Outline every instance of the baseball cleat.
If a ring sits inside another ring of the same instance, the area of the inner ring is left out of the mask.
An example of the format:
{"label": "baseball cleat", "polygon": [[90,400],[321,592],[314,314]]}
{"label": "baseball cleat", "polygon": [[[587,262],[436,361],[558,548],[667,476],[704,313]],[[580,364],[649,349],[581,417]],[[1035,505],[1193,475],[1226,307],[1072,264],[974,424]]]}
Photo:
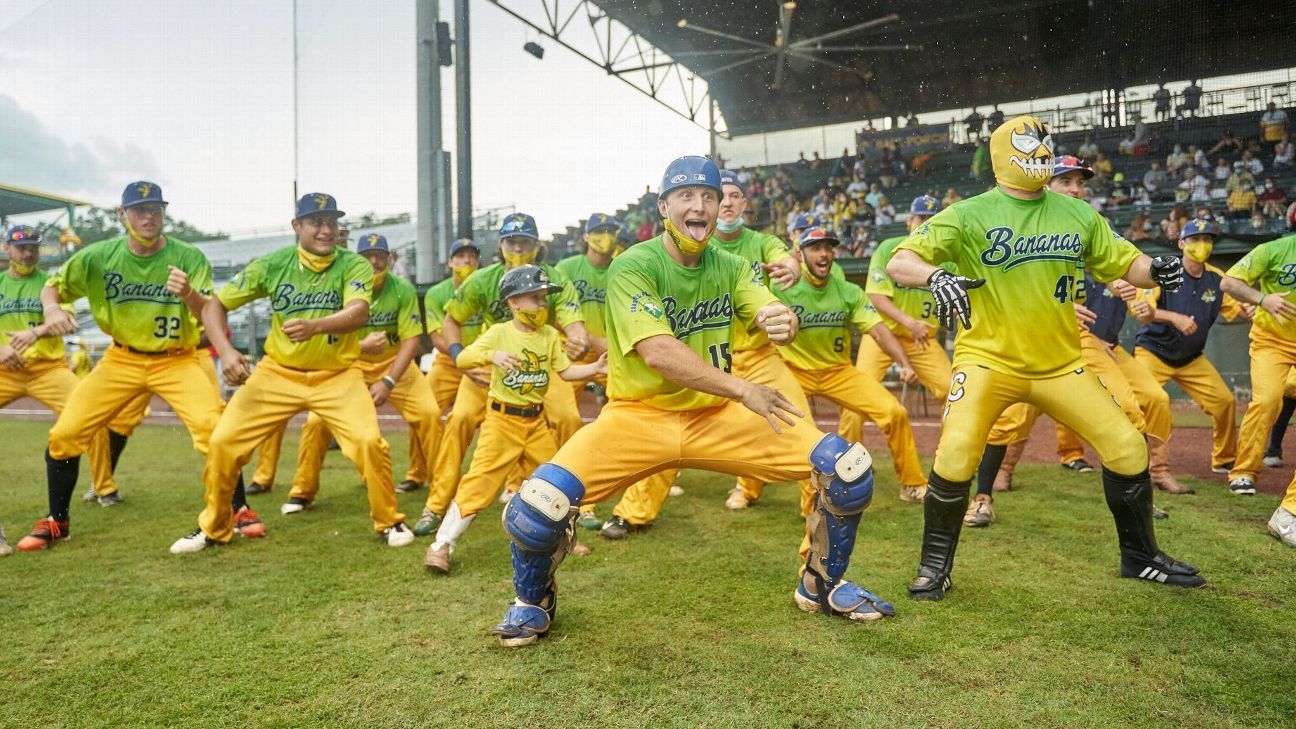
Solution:
{"label": "baseball cleat", "polygon": [[424,508],[420,517],[413,528],[413,534],[418,537],[431,535],[436,532],[442,520],[441,516],[427,508]]}
{"label": "baseball cleat", "polygon": [[630,530],[629,524],[620,516],[613,515],[602,526],[600,532],[600,536],[605,539],[614,540],[622,540],[626,538]]}
{"label": "baseball cleat", "polygon": [[912,503],[922,503],[925,499],[927,488],[926,484],[918,486],[902,486],[899,493],[899,497],[900,501]]}
{"label": "baseball cleat", "polygon": [[96,502],[102,507],[109,507],[122,504],[125,501],[118,491],[114,491],[114,492],[98,497]]}
{"label": "baseball cleat", "polygon": [[1283,462],[1281,454],[1274,454],[1272,455],[1265,455],[1263,458],[1263,465],[1270,468],[1280,468],[1283,466]]}
{"label": "baseball cleat", "polygon": [[379,537],[388,547],[399,547],[406,546],[413,542],[415,537],[413,533],[404,522],[399,522],[383,530],[379,533]]}
{"label": "baseball cleat", "polygon": [[45,517],[35,522],[30,533],[18,542],[17,551],[37,551],[49,548],[54,542],[68,539],[70,534],[70,525],[68,520],[56,520],[51,517]]}
{"label": "baseball cleat", "polygon": [[1296,547],[1296,515],[1279,506],[1272,515],[1267,526],[1269,533],[1289,547]]}
{"label": "baseball cleat", "polygon": [[740,510],[748,508],[752,502],[746,495],[739,486],[734,486],[730,491],[724,503],[725,508],[731,510]]}
{"label": "baseball cleat", "polygon": [[1095,470],[1092,465],[1083,458],[1080,458],[1061,464],[1062,468],[1081,473],[1089,473]]}
{"label": "baseball cleat", "polygon": [[1136,578],[1170,585],[1190,588],[1204,586],[1207,580],[1198,574],[1198,568],[1186,563],[1179,562],[1162,552],[1158,552],[1150,563],[1139,563],[1122,555],[1120,574],[1122,578]]}
{"label": "baseball cleat", "polygon": [[399,493],[408,493],[416,491],[422,488],[422,484],[416,481],[410,480],[408,479],[395,486],[395,491]]}
{"label": "baseball cleat", "polygon": [[170,548],[170,553],[175,554],[195,553],[211,546],[218,546],[217,542],[211,539],[199,528],[188,535],[176,541]]}
{"label": "baseball cleat", "polygon": [[1153,504],[1152,511],[1152,516],[1154,519],[1163,520],[1169,518],[1169,514],[1163,510],[1154,505]]}
{"label": "baseball cleat", "polygon": [[253,481],[245,487],[245,495],[252,495],[272,492],[273,486],[268,484],[264,485]]}
{"label": "baseball cleat", "polygon": [[603,523],[597,516],[593,510],[583,511],[580,512],[576,521],[577,526],[589,530],[598,530],[602,527]]}
{"label": "baseball cleat", "polygon": [[681,496],[685,493],[683,488],[676,484],[672,484],[667,494],[671,497],[677,497]]}
{"label": "baseball cleat", "polygon": [[451,570],[449,557],[450,553],[450,549],[448,544],[443,544],[438,546],[434,544],[429,546],[425,554],[424,561],[424,565],[431,571],[443,574],[449,574]]}
{"label": "baseball cleat", "polygon": [[[871,621],[895,615],[895,610],[891,603],[884,600],[863,588],[848,581],[842,581],[827,596],[828,606],[833,615],[856,621]],[[807,612],[825,612],[818,598],[805,582],[814,580],[813,575],[805,574],[799,580],[793,596],[798,609]]]}
{"label": "baseball cleat", "polygon": [[981,528],[990,526],[995,520],[991,497],[983,494],[977,494],[969,506],[963,518],[964,524],[970,527]]}
{"label": "baseball cleat", "polygon": [[88,489],[82,497],[83,501],[88,502],[95,502],[98,500],[98,496],[92,484]]}
{"label": "baseball cleat", "polygon": [[920,567],[917,577],[908,587],[911,599],[922,601],[941,601],[948,590],[952,589],[952,580],[949,575],[940,575],[930,568],[926,567]]}
{"label": "baseball cleat", "polygon": [[1236,495],[1253,495],[1256,493],[1254,481],[1250,478],[1244,477],[1238,477],[1229,482],[1229,493]]}
{"label": "baseball cleat", "polygon": [[266,526],[249,506],[243,506],[234,514],[234,528],[243,538],[261,538],[265,536],[267,531]]}
{"label": "baseball cleat", "polygon": [[525,603],[520,600],[515,600],[506,613],[503,620],[490,631],[492,635],[498,636],[502,647],[522,647],[532,644],[548,633],[552,618],[551,612],[541,607]]}
{"label": "baseball cleat", "polygon": [[281,505],[281,514],[286,515],[300,513],[310,506],[312,502],[310,500],[300,497],[291,497],[288,501]]}
{"label": "baseball cleat", "polygon": [[13,549],[7,541],[4,531],[3,526],[0,526],[0,557],[8,556],[13,553]]}
{"label": "baseball cleat", "polygon": [[1228,474],[1233,468],[1236,462],[1230,461],[1216,466],[1212,465],[1212,472],[1218,474]]}

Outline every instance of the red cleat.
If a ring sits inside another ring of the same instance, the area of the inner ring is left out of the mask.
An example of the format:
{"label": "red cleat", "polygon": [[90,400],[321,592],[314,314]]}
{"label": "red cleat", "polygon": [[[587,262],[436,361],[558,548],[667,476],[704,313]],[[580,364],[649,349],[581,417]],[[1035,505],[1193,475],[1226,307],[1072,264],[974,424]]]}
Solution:
{"label": "red cleat", "polygon": [[19,551],[36,551],[48,549],[53,542],[68,539],[70,530],[69,520],[56,520],[51,517],[45,517],[35,522],[31,532],[20,541],[17,546]]}
{"label": "red cleat", "polygon": [[267,532],[266,525],[262,522],[257,514],[248,506],[243,506],[235,515],[235,529],[243,538],[261,538],[265,536]]}

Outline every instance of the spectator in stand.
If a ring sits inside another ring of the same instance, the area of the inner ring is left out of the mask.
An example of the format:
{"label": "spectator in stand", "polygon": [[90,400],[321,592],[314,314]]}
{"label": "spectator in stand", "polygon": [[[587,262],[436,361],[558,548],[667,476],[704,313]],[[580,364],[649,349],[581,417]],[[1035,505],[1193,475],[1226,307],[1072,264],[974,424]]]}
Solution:
{"label": "spectator in stand", "polygon": [[916,115],[913,111],[910,111],[905,121],[905,128],[912,128],[921,125]]}
{"label": "spectator in stand", "polygon": [[865,228],[871,228],[875,224],[876,216],[874,209],[865,202],[862,201],[857,205],[855,214],[851,221],[852,229]]}
{"label": "spectator in stand", "polygon": [[1165,87],[1164,82],[1160,82],[1157,90],[1151,95],[1154,102],[1157,121],[1164,121],[1170,117],[1171,93]]}
{"label": "spectator in stand", "polygon": [[1218,153],[1225,154],[1240,154],[1244,148],[1243,142],[1233,134],[1232,130],[1226,129],[1217,144],[1206,153],[1208,155],[1214,155]]}
{"label": "spectator in stand", "polygon": [[1250,229],[1253,234],[1257,234],[1264,233],[1269,228],[1268,223],[1264,215],[1258,209],[1252,213],[1250,221]]}
{"label": "spectator in stand", "polygon": [[983,138],[974,153],[971,164],[969,177],[978,182],[982,182],[986,181],[990,168],[989,144],[988,139]]}
{"label": "spectator in stand", "polygon": [[1094,160],[1099,154],[1098,147],[1092,136],[1086,136],[1077,151],[1077,156],[1084,160]]}
{"label": "spectator in stand", "polygon": [[1200,169],[1206,169],[1207,165],[1207,157],[1204,151],[1199,148],[1195,145],[1190,144],[1188,148],[1188,154],[1190,158],[1190,163],[1194,166]]}
{"label": "spectator in stand", "polygon": [[1183,168],[1190,162],[1190,158],[1183,150],[1181,145],[1175,144],[1172,152],[1166,157],[1166,170],[1169,175],[1178,176]]}
{"label": "spectator in stand", "polygon": [[1229,220],[1246,220],[1255,211],[1257,203],[1257,197],[1254,191],[1252,181],[1243,181],[1239,187],[1230,191],[1227,200],[1228,216]]}
{"label": "spectator in stand", "polygon": [[1222,181],[1228,179],[1231,173],[1231,168],[1223,157],[1217,159],[1214,169],[1214,179]]}
{"label": "spectator in stand", "polygon": [[843,149],[843,155],[835,161],[830,173],[830,177],[845,177],[850,174],[850,170],[854,167],[854,157],[850,155],[849,149]]}
{"label": "spectator in stand", "polygon": [[1241,161],[1254,178],[1258,178],[1264,173],[1264,166],[1260,159],[1249,149],[1242,154]]}
{"label": "spectator in stand", "polygon": [[896,210],[889,200],[883,197],[883,204],[875,209],[875,224],[878,226],[888,225],[895,222]]}
{"label": "spectator in stand", "polygon": [[996,104],[993,109],[988,118],[988,132],[993,133],[1004,121],[1004,114]]}
{"label": "spectator in stand", "polygon": [[1230,194],[1234,192],[1244,185],[1254,188],[1255,182],[1255,177],[1247,167],[1243,161],[1239,160],[1234,163],[1232,173],[1228,178],[1225,185],[1225,190]]}
{"label": "spectator in stand", "polygon": [[1275,178],[1269,177],[1265,181],[1262,191],[1258,198],[1263,215],[1267,217],[1281,218],[1287,206],[1287,194],[1284,188],[1278,186]]}
{"label": "spectator in stand", "polygon": [[1187,209],[1181,204],[1175,204],[1160,223],[1161,238],[1164,240],[1177,242],[1181,228],[1189,220]]}
{"label": "spectator in stand", "polygon": [[1293,162],[1294,152],[1294,147],[1288,134],[1285,134],[1281,140],[1275,144],[1273,164],[1274,168],[1291,166]]}
{"label": "spectator in stand", "polygon": [[1288,207],[1285,215],[1286,227],[1289,232],[1296,232],[1296,201],[1293,201]]}
{"label": "spectator in stand", "polygon": [[1288,120],[1286,112],[1276,108],[1275,102],[1268,103],[1266,112],[1261,117],[1260,124],[1263,140],[1268,143],[1276,143],[1283,139],[1287,132]]}
{"label": "spectator in stand", "polygon": [[881,191],[879,183],[872,183],[865,197],[865,202],[869,204],[875,211],[883,205],[887,199],[885,194]]}
{"label": "spectator in stand", "polygon": [[823,166],[824,162],[818,151],[813,151],[813,158],[809,164],[810,169],[819,169]]}
{"label": "spectator in stand", "polygon": [[1122,155],[1133,155],[1135,143],[1135,136],[1133,132],[1129,132],[1121,141],[1118,145],[1118,153]]}
{"label": "spectator in stand", "polygon": [[1196,210],[1194,217],[1206,220],[1213,221],[1218,228],[1224,228],[1227,224],[1227,220],[1222,216],[1215,214],[1209,205],[1199,205]]}
{"label": "spectator in stand", "polygon": [[1187,191],[1187,199],[1193,202],[1207,202],[1211,201],[1210,190],[1210,180],[1196,168],[1188,168],[1185,180],[1179,185],[1180,189]]}
{"label": "spectator in stand", "polygon": [[966,134],[969,141],[978,139],[981,135],[984,122],[984,118],[974,107],[972,111],[964,120],[966,130]]}
{"label": "spectator in stand", "polygon": [[811,205],[817,210],[821,208],[826,209],[830,202],[830,196],[827,187],[820,187],[818,193],[812,198]]}
{"label": "spectator in stand", "polygon": [[1114,167],[1111,161],[1099,150],[1092,165],[1095,177],[1110,179],[1114,173]]}
{"label": "spectator in stand", "polygon": [[1152,223],[1150,216],[1145,213],[1140,213],[1134,216],[1124,234],[1125,238],[1130,241],[1136,243],[1143,241],[1149,241],[1155,238],[1155,227]]}
{"label": "spectator in stand", "polygon": [[1159,162],[1152,161],[1148,170],[1144,174],[1142,180],[1142,187],[1147,193],[1149,200],[1160,200],[1163,194],[1162,192],[1168,182],[1168,178],[1165,171],[1161,169]]}
{"label": "spectator in stand", "polygon": [[861,176],[856,175],[846,189],[847,193],[853,196],[857,192],[864,193],[869,190],[869,185],[863,180]]}
{"label": "spectator in stand", "polygon": [[1127,188],[1124,183],[1124,174],[1119,172],[1113,176],[1113,187],[1108,199],[1108,205],[1112,207],[1118,207],[1127,205],[1131,202]]}
{"label": "spectator in stand", "polygon": [[797,167],[805,168],[810,165],[810,161],[806,157],[804,151],[800,151],[799,158],[796,163]]}
{"label": "spectator in stand", "polygon": [[942,200],[942,209],[948,208],[950,205],[963,199],[955,187],[949,187]]}
{"label": "spectator in stand", "polygon": [[864,154],[859,154],[852,168],[852,173],[858,177],[863,178],[867,176],[867,166]]}
{"label": "spectator in stand", "polygon": [[1176,111],[1182,115],[1195,116],[1200,107],[1200,103],[1203,91],[1194,78],[1190,83],[1182,92],[1183,103],[1178,106]]}

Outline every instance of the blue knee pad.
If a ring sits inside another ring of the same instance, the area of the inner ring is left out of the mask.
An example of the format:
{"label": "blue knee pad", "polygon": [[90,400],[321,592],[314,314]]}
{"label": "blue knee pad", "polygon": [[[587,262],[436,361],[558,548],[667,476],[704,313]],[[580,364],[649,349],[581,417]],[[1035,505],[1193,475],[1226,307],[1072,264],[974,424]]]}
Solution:
{"label": "blue knee pad", "polygon": [[584,486],[571,472],[555,464],[546,463],[540,465],[528,480],[524,482],[518,492],[506,505],[503,516],[503,524],[511,539],[522,549],[538,552],[547,552],[556,547],[566,529],[571,515],[579,506],[584,494]]}
{"label": "blue knee pad", "polygon": [[873,473],[871,456],[861,444],[849,442],[835,434],[826,434],[810,452],[810,462],[817,473],[823,507],[830,513],[839,516],[855,515],[864,511],[871,503],[873,491]]}

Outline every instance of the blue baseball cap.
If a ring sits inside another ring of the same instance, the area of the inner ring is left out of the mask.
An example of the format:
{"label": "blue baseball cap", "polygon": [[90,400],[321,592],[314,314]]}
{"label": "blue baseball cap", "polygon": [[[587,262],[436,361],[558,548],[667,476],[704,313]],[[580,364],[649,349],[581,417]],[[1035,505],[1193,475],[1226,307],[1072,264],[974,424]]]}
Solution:
{"label": "blue baseball cap", "polygon": [[799,241],[799,247],[803,249],[814,243],[825,241],[829,242],[834,246],[840,245],[840,240],[828,231],[820,227],[815,226],[808,229],[803,233]]}
{"label": "blue baseball cap", "polygon": [[449,249],[448,257],[453,257],[462,250],[470,249],[480,256],[480,249],[471,238],[462,238],[454,241],[451,245]]}
{"label": "blue baseball cap", "polygon": [[1074,171],[1079,171],[1084,179],[1089,179],[1094,176],[1094,172],[1086,162],[1073,155],[1063,155],[1055,158],[1054,165],[1053,176],[1056,177]]}
{"label": "blue baseball cap", "polygon": [[295,219],[299,219],[311,215],[321,213],[330,213],[340,217],[346,214],[337,209],[337,201],[333,196],[325,193],[308,193],[297,200]]}
{"label": "blue baseball cap", "polygon": [[1186,223],[1180,231],[1179,240],[1183,240],[1195,235],[1209,235],[1213,238],[1219,236],[1214,222],[1210,220],[1199,218],[1194,218]]}
{"label": "blue baseball cap", "polygon": [[732,185],[741,187],[738,178],[737,173],[727,169],[720,169],[720,185]]}
{"label": "blue baseball cap", "polygon": [[367,251],[376,250],[389,252],[388,241],[384,236],[378,234],[370,233],[360,237],[356,250],[357,253],[362,253]]}
{"label": "blue baseball cap", "polygon": [[530,238],[538,241],[538,230],[534,218],[528,214],[520,213],[514,213],[505,217],[499,232],[499,238],[520,236]]}
{"label": "blue baseball cap", "polygon": [[128,184],[122,192],[121,207],[128,208],[147,203],[156,203],[164,205],[168,204],[164,198],[160,187],[155,183],[144,181],[138,181]]}
{"label": "blue baseball cap", "polygon": [[910,215],[929,216],[936,215],[941,209],[941,204],[939,200],[933,196],[927,195],[921,195],[913,200],[911,204],[910,211]]}
{"label": "blue baseball cap", "polygon": [[800,213],[795,218],[792,224],[789,228],[790,231],[801,231],[817,225],[816,217],[812,214]]}
{"label": "blue baseball cap", "polygon": [[8,229],[5,234],[5,242],[14,245],[39,245],[42,241],[42,237],[40,231],[32,226],[24,225],[17,225]]}
{"label": "blue baseball cap", "polygon": [[621,225],[617,219],[611,216],[601,213],[597,213],[590,216],[586,222],[584,229],[585,233],[589,233],[600,227],[613,227],[620,229]]}
{"label": "blue baseball cap", "polygon": [[692,155],[678,158],[670,163],[664,173],[659,193],[659,198],[664,198],[672,191],[681,187],[700,185],[714,189],[718,195],[722,194],[719,169],[713,161],[701,156]]}

